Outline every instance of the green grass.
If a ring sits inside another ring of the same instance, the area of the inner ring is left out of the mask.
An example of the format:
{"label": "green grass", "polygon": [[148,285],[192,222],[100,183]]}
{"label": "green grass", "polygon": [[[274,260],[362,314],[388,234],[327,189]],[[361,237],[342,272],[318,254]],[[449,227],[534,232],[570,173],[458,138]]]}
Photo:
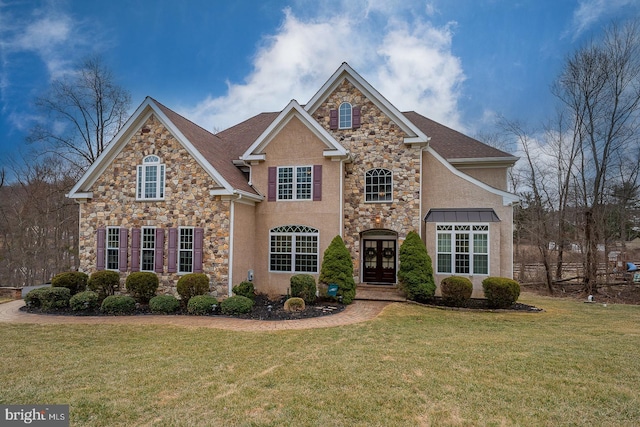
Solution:
{"label": "green grass", "polygon": [[520,301],[545,308],[544,314],[451,311],[400,304],[390,306],[375,321],[337,328],[266,333],[241,333],[202,328],[105,325],[50,326],[5,324],[0,327],[0,351],[3,361],[0,371],[0,404],[70,404],[72,425],[111,426],[151,425],[164,426],[393,426],[558,425],[631,426],[640,421],[640,306],[590,304],[524,295]]}

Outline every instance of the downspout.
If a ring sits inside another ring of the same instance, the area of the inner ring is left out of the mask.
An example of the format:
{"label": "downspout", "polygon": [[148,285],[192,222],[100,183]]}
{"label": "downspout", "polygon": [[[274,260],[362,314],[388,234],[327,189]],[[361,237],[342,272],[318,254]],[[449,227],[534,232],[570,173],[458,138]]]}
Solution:
{"label": "downspout", "polygon": [[[235,215],[235,200],[232,199],[230,202],[230,228],[229,247],[229,251],[228,282],[228,296],[232,296],[233,278],[233,259],[234,249]],[[238,195],[238,200],[242,198],[242,195]]]}
{"label": "downspout", "polygon": [[340,193],[339,212],[339,226],[338,235],[344,240],[343,230],[344,230],[343,220],[344,216],[344,182],[345,164],[345,160],[341,158],[340,163],[340,185],[339,183],[340,188],[339,195]]}

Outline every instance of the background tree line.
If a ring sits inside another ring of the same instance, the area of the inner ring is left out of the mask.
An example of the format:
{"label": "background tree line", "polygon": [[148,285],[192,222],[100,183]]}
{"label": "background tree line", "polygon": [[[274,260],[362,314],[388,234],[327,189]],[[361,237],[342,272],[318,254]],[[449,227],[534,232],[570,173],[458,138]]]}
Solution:
{"label": "background tree line", "polygon": [[550,292],[554,281],[560,279],[567,254],[577,247],[583,272],[581,276],[586,293],[595,293],[604,279],[598,272],[598,266],[607,265],[607,254],[614,244],[624,243],[638,236],[638,176],[640,160],[640,29],[637,20],[623,24],[612,23],[599,38],[578,49],[567,58],[563,68],[551,89],[558,102],[557,109],[541,129],[529,129],[518,120],[501,119],[501,127],[509,140],[516,141],[523,156],[512,177],[512,184],[521,197],[521,204],[516,210],[515,239],[535,246],[545,270],[545,281]]}
{"label": "background tree line", "polygon": [[59,79],[52,81],[47,92],[34,100],[41,118],[29,132],[30,153],[12,162],[0,171],[0,286],[24,286],[45,283],[56,273],[78,268],[78,205],[65,196],[83,173],[98,157],[112,138],[122,127],[128,117],[130,105],[130,93],[117,84],[111,72],[99,57],[88,57],[78,64],[74,71]]}

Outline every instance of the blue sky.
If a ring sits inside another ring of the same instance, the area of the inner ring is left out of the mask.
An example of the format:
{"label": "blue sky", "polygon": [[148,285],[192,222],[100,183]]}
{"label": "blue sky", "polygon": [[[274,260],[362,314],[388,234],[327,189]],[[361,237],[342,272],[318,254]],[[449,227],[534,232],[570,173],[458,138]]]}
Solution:
{"label": "blue sky", "polygon": [[80,59],[98,52],[113,71],[116,81],[132,93],[132,111],[149,95],[209,130],[221,130],[262,111],[280,111],[293,98],[304,104],[345,60],[400,110],[412,110],[471,135],[490,130],[497,114],[536,125],[545,120],[553,109],[554,101],[549,89],[568,54],[596,35],[611,21],[640,16],[639,0],[324,0],[182,0],[68,0],[44,1],[0,0],[0,166],[27,154],[31,148],[23,141],[29,128],[42,119],[32,107],[33,98],[45,90],[51,80],[67,74]]}

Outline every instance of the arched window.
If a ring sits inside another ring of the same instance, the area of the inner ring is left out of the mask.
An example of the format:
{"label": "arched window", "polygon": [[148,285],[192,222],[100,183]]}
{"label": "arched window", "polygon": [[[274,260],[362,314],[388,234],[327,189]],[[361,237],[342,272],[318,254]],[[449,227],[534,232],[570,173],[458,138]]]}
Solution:
{"label": "arched window", "polygon": [[160,158],[154,154],[144,157],[142,165],[138,165],[137,170],[137,187],[136,198],[139,200],[159,200],[164,199],[165,177],[165,165],[161,163]]}
{"label": "arched window", "polygon": [[352,105],[347,102],[343,102],[339,107],[339,129],[347,129],[352,128]]}
{"label": "arched window", "polygon": [[393,200],[393,194],[392,171],[385,169],[378,168],[369,170],[365,173],[365,202],[388,202]]}
{"label": "arched window", "polygon": [[270,265],[269,270],[273,272],[302,273],[317,273],[319,256],[318,249],[319,231],[313,227],[294,225],[289,225],[274,228],[270,230]]}

